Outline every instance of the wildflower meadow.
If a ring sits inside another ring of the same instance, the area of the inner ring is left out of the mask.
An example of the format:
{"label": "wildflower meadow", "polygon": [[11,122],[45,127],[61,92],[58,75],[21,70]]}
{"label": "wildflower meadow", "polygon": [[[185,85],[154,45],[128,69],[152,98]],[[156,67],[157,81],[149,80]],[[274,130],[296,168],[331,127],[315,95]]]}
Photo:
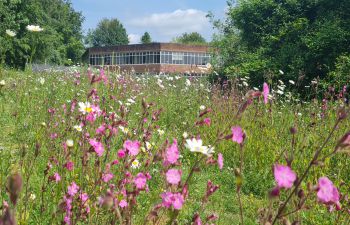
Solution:
{"label": "wildflower meadow", "polygon": [[[350,142],[349,121],[346,88],[328,91],[323,99],[313,98],[306,100],[293,91],[298,81],[265,83],[250,89],[249,78],[243,77],[231,81],[211,82],[205,77],[187,77],[176,75],[131,75],[105,69],[77,67],[68,72],[42,72],[16,71],[1,69],[0,74],[0,155],[1,159],[0,176],[0,186],[1,224],[162,224],[166,225],[183,224],[264,224],[294,224],[349,224],[350,214],[349,190],[350,186],[349,164]],[[318,83],[314,80],[308,88],[310,93],[317,92]]]}

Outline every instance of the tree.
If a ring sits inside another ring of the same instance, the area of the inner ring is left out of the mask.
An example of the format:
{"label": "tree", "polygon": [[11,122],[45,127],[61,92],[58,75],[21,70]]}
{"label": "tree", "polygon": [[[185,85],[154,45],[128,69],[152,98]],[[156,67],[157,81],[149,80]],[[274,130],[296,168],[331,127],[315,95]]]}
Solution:
{"label": "tree", "polygon": [[[275,80],[280,79],[286,81],[290,79],[300,81],[302,87],[309,84],[312,79],[318,77],[322,80],[327,80],[332,83],[329,73],[335,69],[339,57],[349,53],[350,37],[350,1],[346,0],[333,1],[321,0],[290,1],[285,0],[239,0],[236,5],[233,1],[229,1],[227,19],[218,26],[222,34],[216,39],[217,48],[224,55],[221,68],[223,72],[237,76],[250,75],[255,85],[261,84],[262,80]],[[229,43],[232,39],[236,40],[234,45],[223,45]],[[284,70],[284,74],[277,73],[279,69]]]}
{"label": "tree", "polygon": [[103,19],[98,24],[96,29],[92,30],[89,31],[86,40],[88,45],[96,47],[105,46],[119,45],[128,44],[129,42],[128,36],[126,31],[124,27],[120,22],[118,19]]}
{"label": "tree", "polygon": [[[71,5],[70,1],[66,0],[4,0],[0,2],[0,43],[3,43],[0,47],[0,63],[5,63],[9,66],[19,68],[24,68],[26,62],[33,61],[31,62],[45,63],[64,64],[69,58],[74,62],[80,62],[82,53],[84,52],[84,47],[82,41],[82,36],[81,27],[84,19],[80,12],[76,12]],[[27,25],[38,25],[44,29],[42,32],[31,32],[26,29]],[[16,35],[12,37],[6,34],[6,30],[12,30]]]}
{"label": "tree", "polygon": [[202,45],[206,44],[206,41],[202,35],[197,32],[194,32],[190,33],[184,33],[180,36],[175,38],[172,42],[184,44],[189,44]]}
{"label": "tree", "polygon": [[145,32],[143,36],[141,38],[141,43],[143,44],[147,44],[152,42],[150,34],[147,32]]}

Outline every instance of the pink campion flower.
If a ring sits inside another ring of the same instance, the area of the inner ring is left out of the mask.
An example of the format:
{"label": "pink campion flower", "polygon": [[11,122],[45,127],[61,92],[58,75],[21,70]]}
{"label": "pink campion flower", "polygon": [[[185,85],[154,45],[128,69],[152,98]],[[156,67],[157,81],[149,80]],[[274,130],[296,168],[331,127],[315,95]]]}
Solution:
{"label": "pink campion flower", "polygon": [[128,205],[127,201],[123,199],[123,200],[120,201],[119,204],[120,207],[123,208],[127,207]]}
{"label": "pink campion flower", "polygon": [[224,164],[223,160],[224,160],[223,156],[220,152],[218,155],[218,160],[217,160],[219,168],[221,171],[223,168],[223,164]]}
{"label": "pink campion flower", "polygon": [[162,206],[168,208],[170,208],[172,205],[172,201],[173,193],[169,192],[165,192],[161,194],[162,202]]}
{"label": "pink campion flower", "polygon": [[144,189],[146,187],[147,177],[142,173],[138,173],[134,179],[134,183],[138,189]]}
{"label": "pink campion flower", "polygon": [[87,193],[81,193],[79,196],[80,199],[82,203],[85,203],[89,198]]}
{"label": "pink campion flower", "polygon": [[179,210],[181,209],[184,203],[184,200],[182,195],[180,194],[182,193],[174,193],[172,197],[172,204],[174,208],[174,209]]}
{"label": "pink campion flower", "polygon": [[90,113],[86,116],[86,120],[90,122],[91,123],[93,123],[96,119],[96,117],[94,113]]}
{"label": "pink campion flower", "polygon": [[60,175],[57,173],[56,172],[53,176],[55,182],[58,183],[61,179]]}
{"label": "pink campion flower", "polygon": [[96,153],[98,157],[101,157],[102,156],[104,152],[104,148],[102,143],[97,141],[96,139],[90,139],[89,141],[90,145],[94,148],[94,150]]}
{"label": "pink campion flower", "polygon": [[106,128],[104,124],[102,125],[96,129],[96,133],[99,134],[104,134],[106,129]]}
{"label": "pink campion flower", "polygon": [[72,161],[68,161],[68,162],[64,164],[64,166],[68,171],[72,171],[74,167],[74,163]]}
{"label": "pink campion flower", "polygon": [[267,104],[268,103],[269,89],[269,87],[267,83],[265,81],[263,85],[263,89],[264,103]]}
{"label": "pink campion flower", "polygon": [[120,149],[117,154],[119,158],[124,158],[126,154],[125,151],[126,150]]}
{"label": "pink campion flower", "polygon": [[73,196],[71,197],[75,196],[76,193],[77,195],[79,188],[79,186],[75,184],[77,183],[73,182],[72,182],[70,186],[68,186],[68,195]]}
{"label": "pink campion flower", "polygon": [[129,154],[133,156],[134,156],[138,155],[140,148],[141,145],[139,141],[134,141],[129,140],[125,141],[125,142],[123,146],[127,151],[128,149]]}
{"label": "pink campion flower", "polygon": [[284,188],[288,189],[292,187],[297,177],[295,172],[288,166],[280,165],[281,164],[277,164],[275,165],[274,166],[274,175],[276,183],[278,188]]}
{"label": "pink campion flower", "polygon": [[168,182],[168,183],[176,185],[179,184],[179,183],[181,180],[182,171],[181,170],[173,169],[169,169],[166,174],[166,178]]}
{"label": "pink campion flower", "polygon": [[320,177],[318,181],[318,186],[317,197],[320,202],[326,204],[334,204],[339,205],[340,196],[338,190],[334,185],[331,180],[330,180],[326,177]]}
{"label": "pink campion flower", "polygon": [[232,141],[237,143],[240,144],[244,141],[245,134],[244,133],[240,126],[235,126],[231,128],[232,132]]}
{"label": "pink campion flower", "polygon": [[111,173],[106,173],[102,175],[102,180],[106,183],[108,183],[112,178],[113,180],[114,175]]}
{"label": "pink campion flower", "polygon": [[175,139],[174,139],[173,143],[168,149],[167,147],[166,154],[166,162],[170,164],[175,164],[179,158],[179,153],[177,144],[177,140]]}
{"label": "pink campion flower", "polygon": [[202,121],[207,125],[210,126],[211,124],[211,119],[210,118],[206,118]]}
{"label": "pink campion flower", "polygon": [[181,209],[184,203],[184,199],[182,194],[180,193],[165,192],[161,194],[162,202],[162,206],[168,208],[170,208],[172,205],[174,209],[179,210]]}

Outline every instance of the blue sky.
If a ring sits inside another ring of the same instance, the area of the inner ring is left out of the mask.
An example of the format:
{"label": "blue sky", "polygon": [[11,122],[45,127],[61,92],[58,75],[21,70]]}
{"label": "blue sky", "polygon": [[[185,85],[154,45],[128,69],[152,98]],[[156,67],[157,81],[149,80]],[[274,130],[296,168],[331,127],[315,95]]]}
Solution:
{"label": "blue sky", "polygon": [[150,33],[153,41],[162,42],[170,41],[174,37],[178,36],[185,32],[191,32],[193,31],[201,33],[209,41],[214,31],[211,25],[205,16],[210,11],[214,13],[217,18],[223,18],[225,13],[226,5],[226,0],[148,0],[144,1],[138,0],[71,0],[75,10],[81,11],[85,19],[83,27],[85,33],[90,28],[95,28],[99,21],[104,18],[118,18],[123,24],[129,35],[130,43],[138,43],[140,38],[146,30]]}

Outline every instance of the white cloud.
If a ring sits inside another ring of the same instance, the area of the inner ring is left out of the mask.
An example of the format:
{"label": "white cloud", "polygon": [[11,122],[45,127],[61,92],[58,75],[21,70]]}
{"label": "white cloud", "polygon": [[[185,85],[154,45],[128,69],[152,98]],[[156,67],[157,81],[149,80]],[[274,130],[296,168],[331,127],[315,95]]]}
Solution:
{"label": "white cloud", "polygon": [[136,44],[140,43],[140,38],[141,36],[137,34],[130,34],[128,35],[129,43],[130,44]]}
{"label": "white cloud", "polygon": [[185,32],[206,32],[210,27],[210,23],[206,17],[207,13],[199,10],[193,9],[181,10],[179,9],[172,12],[166,13],[155,13],[148,16],[139,18],[133,19],[129,21],[129,25],[147,30],[153,30],[157,34],[161,36],[168,37],[174,37],[179,35]]}

